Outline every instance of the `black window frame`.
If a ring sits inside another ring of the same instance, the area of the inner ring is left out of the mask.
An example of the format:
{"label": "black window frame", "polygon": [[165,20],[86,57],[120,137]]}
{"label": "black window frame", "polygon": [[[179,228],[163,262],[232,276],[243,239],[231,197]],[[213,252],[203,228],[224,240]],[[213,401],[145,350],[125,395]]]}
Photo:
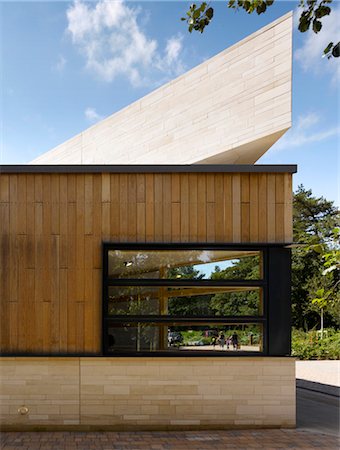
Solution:
{"label": "black window frame", "polygon": [[[208,357],[229,357],[250,356],[254,357],[273,356],[286,356],[290,354],[290,249],[283,244],[237,244],[215,243],[121,243],[103,242],[103,249],[102,314],[102,355],[110,357],[195,357],[199,356]],[[108,316],[108,287],[113,286],[173,286],[213,286],[217,287],[232,286],[258,287],[262,289],[262,315],[252,316],[185,317],[158,315],[133,315]],[[210,250],[257,251],[262,252],[262,278],[257,280],[201,280],[137,279],[129,278],[119,279],[108,276],[108,254],[110,250],[160,251],[165,250]],[[203,324],[233,323],[238,324],[260,324],[262,328],[262,351],[255,351],[219,352],[199,350],[162,351],[152,352],[141,351],[131,352],[109,351],[108,338],[109,324],[126,323],[139,323],[174,323],[178,326],[182,323]],[[272,265],[274,270],[269,269]]]}

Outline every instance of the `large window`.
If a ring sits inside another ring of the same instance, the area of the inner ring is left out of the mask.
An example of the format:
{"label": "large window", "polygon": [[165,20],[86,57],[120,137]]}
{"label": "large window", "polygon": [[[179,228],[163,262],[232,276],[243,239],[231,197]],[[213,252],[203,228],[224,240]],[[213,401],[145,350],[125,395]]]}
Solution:
{"label": "large window", "polygon": [[267,251],[265,246],[253,247],[244,245],[239,247],[232,246],[168,245],[122,245],[104,244],[103,326],[103,349],[105,355],[201,355],[205,354],[216,355],[267,354]]}

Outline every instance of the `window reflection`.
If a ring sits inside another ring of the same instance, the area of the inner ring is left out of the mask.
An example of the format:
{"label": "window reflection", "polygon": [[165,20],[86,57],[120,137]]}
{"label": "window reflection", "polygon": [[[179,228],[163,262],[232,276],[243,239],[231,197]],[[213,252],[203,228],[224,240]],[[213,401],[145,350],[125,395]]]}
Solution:
{"label": "window reflection", "polygon": [[232,352],[262,352],[262,324],[202,324],[198,325],[182,324],[132,323],[123,323],[109,326],[109,352],[132,352],[185,351]]}
{"label": "window reflection", "polygon": [[196,280],[204,279],[219,280],[236,279],[253,280],[262,278],[262,261],[261,252],[257,251],[215,250],[149,250],[145,251],[123,250],[110,250],[108,253],[108,276],[121,279],[172,279],[183,280],[187,279]]}
{"label": "window reflection", "polygon": [[169,287],[163,286],[159,287],[151,286],[110,286],[108,290],[108,315],[164,315],[190,317],[209,316],[254,316],[262,314],[262,289],[257,287],[213,287],[209,286],[199,287]]}

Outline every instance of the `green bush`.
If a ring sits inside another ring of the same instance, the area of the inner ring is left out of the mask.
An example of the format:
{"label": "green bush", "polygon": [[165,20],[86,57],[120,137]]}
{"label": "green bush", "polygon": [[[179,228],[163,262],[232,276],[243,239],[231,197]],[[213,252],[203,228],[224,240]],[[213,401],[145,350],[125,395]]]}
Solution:
{"label": "green bush", "polygon": [[324,337],[321,339],[320,333],[314,330],[307,332],[299,330],[293,329],[292,336],[292,355],[302,360],[323,360],[328,359],[335,360],[340,359],[340,331],[329,328],[324,330]]}

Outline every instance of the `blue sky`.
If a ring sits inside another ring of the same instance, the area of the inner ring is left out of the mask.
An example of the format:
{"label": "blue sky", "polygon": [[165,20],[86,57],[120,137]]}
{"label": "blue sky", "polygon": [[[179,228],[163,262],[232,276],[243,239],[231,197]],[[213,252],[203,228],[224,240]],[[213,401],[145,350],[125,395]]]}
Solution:
{"label": "blue sky", "polygon": [[[215,18],[203,35],[197,33],[189,34],[180,19],[188,8],[190,2],[129,2],[118,1],[109,9],[101,2],[78,2],[19,2],[9,1],[0,3],[1,24],[1,137],[0,162],[4,164],[25,163],[148,93],[160,85],[231,45],[287,12],[296,8],[298,0],[293,2],[277,0],[263,16],[247,15],[241,11],[237,13],[227,9],[224,2],[213,2]],[[340,2],[334,2],[332,15],[324,20],[324,27],[319,35],[298,33],[296,22],[294,30],[293,85],[293,128],[258,161],[264,164],[298,164],[298,173],[294,178],[294,187],[302,183],[316,195],[339,202],[339,143],[340,123],[339,118],[340,100],[339,96],[340,60],[327,61],[319,56],[329,40],[339,40]],[[101,16],[105,26],[85,34],[89,19],[96,26],[96,18]]]}

